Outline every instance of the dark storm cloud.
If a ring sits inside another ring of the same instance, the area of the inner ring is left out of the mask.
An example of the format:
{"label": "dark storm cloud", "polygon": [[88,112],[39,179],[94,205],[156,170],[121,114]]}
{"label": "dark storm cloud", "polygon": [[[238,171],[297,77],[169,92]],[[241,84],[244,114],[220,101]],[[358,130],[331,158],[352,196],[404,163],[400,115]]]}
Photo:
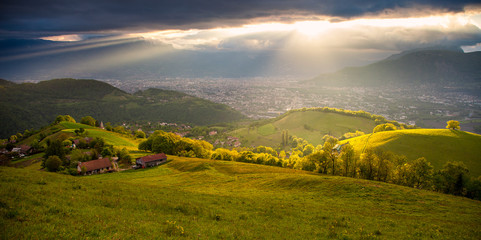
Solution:
{"label": "dark storm cloud", "polygon": [[382,1],[368,0],[349,0],[345,1],[333,0],[300,0],[296,1],[288,0],[175,0],[166,1],[146,0],[83,0],[79,1],[63,0],[3,0],[0,4],[0,34],[4,36],[8,35],[41,36],[85,32],[126,31],[140,31],[154,29],[183,28],[206,28],[242,24],[258,18],[270,18],[288,21],[292,18],[288,16],[298,16],[321,15],[341,19],[379,14],[401,8],[424,9],[432,11],[453,12],[463,11],[464,7],[478,2],[478,0],[422,0],[418,1],[408,0],[386,0]]}

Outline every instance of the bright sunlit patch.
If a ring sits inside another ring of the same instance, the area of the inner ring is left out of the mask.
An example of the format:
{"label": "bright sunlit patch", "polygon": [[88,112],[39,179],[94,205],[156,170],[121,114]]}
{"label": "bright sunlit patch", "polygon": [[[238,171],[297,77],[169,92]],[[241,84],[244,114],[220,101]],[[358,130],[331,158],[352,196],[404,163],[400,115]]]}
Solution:
{"label": "bright sunlit patch", "polygon": [[[130,36],[141,37],[148,39],[157,40],[169,44],[178,49],[197,49],[206,47],[223,48],[219,45],[231,39],[245,37],[249,42],[259,41],[257,42],[268,41],[268,34],[279,33],[293,33],[307,41],[317,40],[322,38],[336,39],[332,36],[340,32],[336,30],[359,32],[365,29],[379,29],[381,33],[385,29],[390,30],[394,28],[413,29],[417,30],[424,29],[435,29],[441,32],[455,31],[469,24],[477,25],[474,18],[475,14],[460,13],[462,14],[449,14],[423,17],[399,18],[371,18],[357,19],[339,22],[319,21],[300,21],[292,23],[284,23],[272,22],[246,25],[239,27],[204,29],[178,30],[168,30],[153,32],[131,34]],[[268,44],[264,46],[269,46],[272,44]]]}
{"label": "bright sunlit patch", "polygon": [[476,45],[468,46],[462,46],[463,51],[466,53],[470,52],[474,52],[481,51],[481,43],[477,43]]}
{"label": "bright sunlit patch", "polygon": [[79,35],[77,34],[72,34],[70,35],[66,35],[52,36],[40,38],[40,39],[52,41],[58,41],[69,42],[80,41],[84,39]]}
{"label": "bright sunlit patch", "polygon": [[293,24],[294,29],[299,33],[309,37],[315,37],[323,33],[331,28],[334,24],[327,21],[303,21],[301,22],[297,22]]}

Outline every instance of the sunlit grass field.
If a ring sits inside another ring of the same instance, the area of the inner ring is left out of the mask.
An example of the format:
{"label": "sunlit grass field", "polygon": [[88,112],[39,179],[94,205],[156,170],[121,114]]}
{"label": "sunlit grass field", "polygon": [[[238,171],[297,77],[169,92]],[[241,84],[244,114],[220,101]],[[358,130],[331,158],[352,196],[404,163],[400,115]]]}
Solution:
{"label": "sunlit grass field", "polygon": [[158,167],[83,177],[75,177],[30,169],[0,168],[0,233],[3,239],[252,239],[478,239],[481,234],[481,202],[459,197],[383,183],[349,178],[335,177],[282,168],[242,163],[184,158],[169,156],[169,162]]}
{"label": "sunlit grass field", "polygon": [[129,150],[137,150],[137,147],[141,140],[130,138],[115,132],[112,132],[86,125],[77,123],[63,122],[60,124],[67,129],[62,130],[63,132],[74,133],[75,129],[84,128],[86,129],[86,136],[93,138],[99,137],[97,138],[103,138],[107,143],[115,146],[121,148],[125,147]]}
{"label": "sunlit grass field", "polygon": [[322,143],[322,138],[325,134],[329,134],[338,137],[347,132],[353,132],[359,130],[369,134],[375,126],[375,121],[360,117],[348,116],[336,113],[330,113],[315,111],[300,111],[291,113],[280,119],[272,123],[268,123],[264,125],[260,126],[255,129],[241,128],[230,133],[237,136],[249,146],[256,146],[261,145],[275,147],[281,143],[281,135],[283,130],[288,130],[289,135],[303,138],[312,144],[317,145]]}
{"label": "sunlit grass field", "polygon": [[351,143],[358,152],[362,151],[366,147],[377,147],[391,151],[397,154],[404,155],[409,159],[413,160],[420,157],[425,157],[437,169],[441,169],[446,162],[451,161],[461,161],[465,163],[469,170],[471,175],[476,177],[481,175],[481,135],[457,130],[441,129],[412,129],[408,130],[401,130],[381,132],[366,135],[342,141]]}

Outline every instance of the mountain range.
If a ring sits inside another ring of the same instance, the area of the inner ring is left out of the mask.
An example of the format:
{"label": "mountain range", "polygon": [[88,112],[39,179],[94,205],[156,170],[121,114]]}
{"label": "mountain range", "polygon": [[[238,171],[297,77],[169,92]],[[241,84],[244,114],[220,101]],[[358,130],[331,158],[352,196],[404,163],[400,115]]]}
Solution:
{"label": "mountain range", "polygon": [[454,87],[479,88],[481,85],[481,52],[475,52],[465,53],[460,49],[430,49],[414,51],[409,51],[394,55],[383,60],[366,66],[358,67],[349,67],[333,73],[322,74],[311,80],[305,81],[306,84],[322,85],[327,86],[349,86],[372,87],[376,86],[415,87]]}

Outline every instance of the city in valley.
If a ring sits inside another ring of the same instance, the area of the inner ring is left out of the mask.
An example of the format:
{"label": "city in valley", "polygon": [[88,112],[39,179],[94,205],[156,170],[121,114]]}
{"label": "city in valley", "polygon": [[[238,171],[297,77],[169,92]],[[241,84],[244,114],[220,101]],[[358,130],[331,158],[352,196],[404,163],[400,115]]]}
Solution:
{"label": "city in valley", "polygon": [[474,132],[481,132],[481,96],[475,92],[470,92],[464,89],[404,88],[328,87],[305,85],[302,80],[291,78],[194,78],[168,78],[160,80],[124,81],[108,79],[103,81],[128,92],[133,92],[149,88],[159,88],[180,91],[198,97],[225,104],[241,112],[250,118],[256,119],[271,118],[278,116],[292,109],[316,107],[330,107],[356,111],[363,110],[374,114],[381,115],[388,119],[395,120],[402,123],[424,127],[444,128],[446,120],[455,119],[463,122],[463,129]]}

